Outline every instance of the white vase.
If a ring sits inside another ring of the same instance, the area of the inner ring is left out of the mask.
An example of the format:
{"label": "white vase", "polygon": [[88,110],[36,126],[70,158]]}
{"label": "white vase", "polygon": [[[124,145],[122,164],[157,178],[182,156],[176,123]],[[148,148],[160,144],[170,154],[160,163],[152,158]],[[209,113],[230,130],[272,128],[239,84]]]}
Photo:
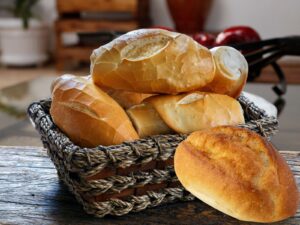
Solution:
{"label": "white vase", "polygon": [[49,36],[47,27],[44,24],[37,20],[33,19],[30,20],[28,29],[24,29],[23,25],[21,20],[17,18],[7,18],[3,19],[0,19],[0,49],[1,51],[0,62],[5,65],[23,66],[43,64],[48,58],[47,49],[48,51],[48,36]]}

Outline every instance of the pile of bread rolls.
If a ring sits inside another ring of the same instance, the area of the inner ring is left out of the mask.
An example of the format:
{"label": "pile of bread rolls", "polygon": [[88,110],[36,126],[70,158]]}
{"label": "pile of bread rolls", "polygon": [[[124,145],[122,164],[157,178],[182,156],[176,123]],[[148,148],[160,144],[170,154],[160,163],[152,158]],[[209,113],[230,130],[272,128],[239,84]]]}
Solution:
{"label": "pile of bread rolls", "polygon": [[225,125],[236,125],[244,123],[243,111],[237,99],[247,81],[248,65],[242,54],[233,48],[224,46],[209,50],[195,42],[192,38],[186,35],[159,29],[142,29],[130,32],[95,50],[91,56],[91,75],[82,77],[64,75],[56,79],[52,85],[52,102],[50,113],[56,125],[75,143],[84,147],[94,147],[98,145],[112,145],[153,135],[179,133],[192,134],[178,146],[174,159],[175,172],[183,186],[201,200],[225,213],[241,220],[260,222],[272,222],[284,219],[296,213],[298,202],[298,190],[292,174],[286,163],[272,145],[258,135],[248,130]]}
{"label": "pile of bread rolls", "polygon": [[243,111],[239,103],[235,98],[239,96],[246,82],[248,70],[247,62],[241,53],[230,47],[220,47],[209,50],[186,35],[159,29],[141,29],[127,33],[93,51],[91,58],[91,75],[83,77],[65,75],[55,80],[52,86],[52,106],[50,112],[56,125],[69,136],[72,141],[80,146],[89,147],[100,145],[114,145],[122,142],[159,134],[184,133],[190,133],[197,130],[223,125],[235,125],[244,123]]}

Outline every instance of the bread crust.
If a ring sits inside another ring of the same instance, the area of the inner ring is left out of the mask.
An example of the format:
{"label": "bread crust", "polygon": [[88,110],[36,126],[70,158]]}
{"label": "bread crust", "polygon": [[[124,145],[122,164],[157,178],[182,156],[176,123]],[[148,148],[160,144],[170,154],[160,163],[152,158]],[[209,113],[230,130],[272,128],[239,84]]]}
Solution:
{"label": "bread crust", "polygon": [[248,75],[248,65],[246,60],[242,54],[237,50],[231,47],[227,46],[220,46],[214,48],[210,50],[213,56],[216,67],[215,74],[213,81],[208,84],[203,88],[199,90],[228,95],[234,98],[239,97],[246,83]]}
{"label": "bread crust", "polygon": [[273,222],[285,219],[295,214],[298,206],[298,193],[297,186],[292,173],[287,164],[273,146],[257,134],[249,130],[235,127],[225,126],[194,132],[177,147],[174,159],[175,172],[183,186],[194,195],[211,206],[227,214],[240,220],[258,222]]}
{"label": "bread crust", "polygon": [[158,113],[162,119],[170,128],[178,133],[184,133],[188,134],[197,130],[223,125],[236,125],[245,123],[242,108],[237,100],[225,95],[195,91],[188,93],[176,95],[169,95],[155,96],[145,99],[144,102],[152,105],[153,107]]}
{"label": "bread crust", "polygon": [[68,75],[59,78],[53,85],[52,100],[50,111],[50,113],[55,124],[75,143],[81,146],[88,147],[94,147],[100,145],[112,145],[119,144],[125,141],[138,139],[139,138],[134,128],[127,115],[120,105],[98,87],[85,77],[79,77]]}
{"label": "bread crust", "polygon": [[[126,109],[131,107],[132,106],[140,104],[143,100],[151,96],[153,96],[153,94],[145,94],[141,93],[118,90],[102,86],[98,86],[101,90],[108,94],[111,97],[121,106]],[[64,74],[53,81],[51,85],[51,92],[52,92],[56,85],[65,80],[74,78],[74,75],[70,74]],[[85,79],[89,82],[93,82],[92,79],[91,75],[86,75],[88,76],[79,76],[83,79]]]}
{"label": "bread crust", "polygon": [[213,62],[212,55],[208,49],[200,45],[187,35],[177,33],[159,29],[140,29],[128,33],[93,51],[91,58],[91,73],[94,81],[97,85],[109,87],[115,89],[144,93],[162,93],[173,94],[195,90],[204,86],[213,80],[215,70],[215,66]]}
{"label": "bread crust", "polygon": [[126,111],[134,126],[138,134],[141,138],[143,138],[154,135],[163,134],[171,134],[175,132],[170,128],[165,123],[157,112],[152,106],[152,105],[147,103],[143,103],[143,104],[136,105],[130,108]]}

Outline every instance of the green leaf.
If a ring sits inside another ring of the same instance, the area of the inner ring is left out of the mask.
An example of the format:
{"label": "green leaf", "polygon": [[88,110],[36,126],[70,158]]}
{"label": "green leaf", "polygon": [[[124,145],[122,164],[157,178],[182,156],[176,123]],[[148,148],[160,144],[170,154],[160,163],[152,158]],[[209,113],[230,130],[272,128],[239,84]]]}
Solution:
{"label": "green leaf", "polygon": [[18,17],[22,19],[24,29],[27,29],[29,25],[29,19],[33,17],[32,10],[33,6],[40,0],[15,0],[15,7],[13,11],[15,17]]}

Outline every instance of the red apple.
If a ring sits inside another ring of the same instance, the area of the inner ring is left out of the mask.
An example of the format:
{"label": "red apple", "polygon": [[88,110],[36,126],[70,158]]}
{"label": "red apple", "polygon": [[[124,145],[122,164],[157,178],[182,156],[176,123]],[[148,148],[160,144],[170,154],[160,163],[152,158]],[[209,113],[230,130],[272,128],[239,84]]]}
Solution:
{"label": "red apple", "polygon": [[215,40],[215,36],[209,33],[205,32],[199,32],[194,34],[193,33],[192,38],[200,44],[207,47],[212,47],[214,44]]}
{"label": "red apple", "polygon": [[253,28],[246,26],[234,26],[224,30],[223,32],[219,33],[215,41],[215,45],[217,46],[224,45],[229,45],[234,44],[251,42],[260,41],[261,39],[259,35]]}

